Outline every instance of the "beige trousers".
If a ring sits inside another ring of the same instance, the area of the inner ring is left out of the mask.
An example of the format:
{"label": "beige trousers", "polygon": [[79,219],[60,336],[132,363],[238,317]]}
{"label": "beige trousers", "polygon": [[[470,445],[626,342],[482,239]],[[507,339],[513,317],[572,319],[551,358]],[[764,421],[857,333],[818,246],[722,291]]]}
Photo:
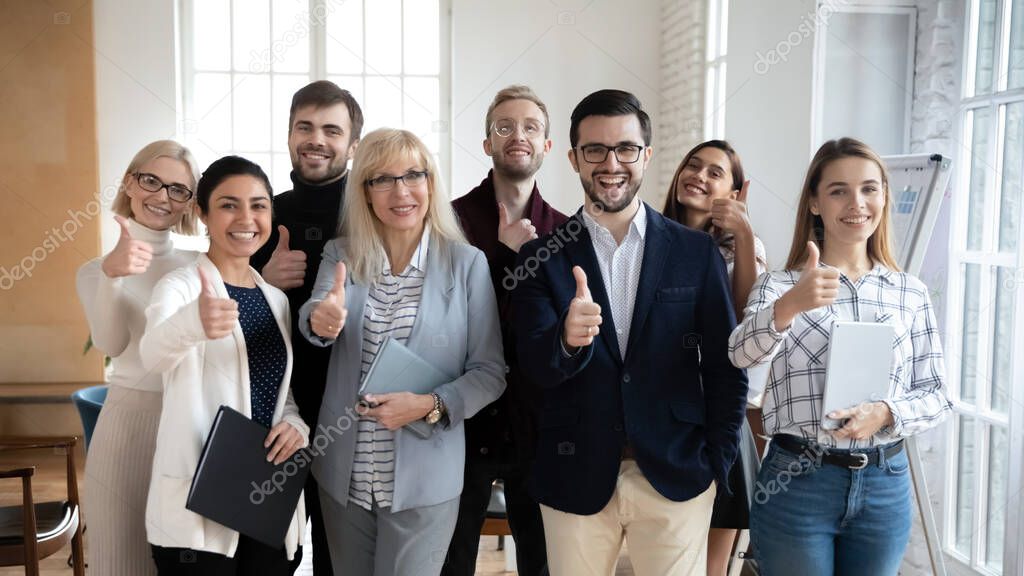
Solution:
{"label": "beige trousers", "polygon": [[705,492],[685,502],[674,502],[659,494],[644,477],[634,460],[624,460],[621,465],[616,488],[610,501],[599,513],[586,516],[563,512],[541,505],[549,566],[551,576],[613,576],[624,537],[636,576],[706,575],[707,538],[716,490],[714,481]]}

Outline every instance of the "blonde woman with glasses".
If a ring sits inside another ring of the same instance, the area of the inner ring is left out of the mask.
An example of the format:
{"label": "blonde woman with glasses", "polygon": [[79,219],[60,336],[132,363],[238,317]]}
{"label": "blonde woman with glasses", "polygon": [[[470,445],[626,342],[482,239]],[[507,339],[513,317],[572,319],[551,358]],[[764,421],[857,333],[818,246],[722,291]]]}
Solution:
{"label": "blonde woman with glasses", "polygon": [[88,563],[92,573],[108,576],[143,576],[156,574],[145,530],[145,508],[161,408],[162,389],[161,374],[145,370],[139,357],[139,342],[145,327],[145,310],[156,282],[168,272],[195,262],[197,253],[174,248],[171,232],[196,233],[193,193],[200,172],[190,151],[175,141],[161,140],[147,145],[135,155],[124,174],[112,207],[119,229],[119,238],[112,251],[81,266],[77,276],[77,288],[95,347],[112,358],[108,394],[91,439],[86,467],[85,498],[89,530]]}
{"label": "blonde woman with glasses", "polygon": [[[326,245],[311,299],[300,309],[299,328],[315,346],[333,347],[314,446],[326,445],[312,468],[320,487],[320,499],[335,573],[378,576],[439,574],[455,527],[463,478],[465,455],[464,421],[498,398],[505,388],[503,352],[495,297],[485,254],[466,243],[441,183],[432,154],[416,136],[404,130],[380,129],[365,136],[357,150],[345,193],[342,235]],[[429,394],[399,393],[365,396],[369,409],[357,410],[358,389],[385,338],[395,338],[451,379]],[[431,431],[425,438],[405,427],[415,421],[425,421]]]}

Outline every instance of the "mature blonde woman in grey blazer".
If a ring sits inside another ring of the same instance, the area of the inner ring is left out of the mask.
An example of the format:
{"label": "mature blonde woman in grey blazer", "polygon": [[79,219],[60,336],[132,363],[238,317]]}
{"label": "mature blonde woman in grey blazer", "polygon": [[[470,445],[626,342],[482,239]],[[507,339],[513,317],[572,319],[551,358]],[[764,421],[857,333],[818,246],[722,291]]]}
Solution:
{"label": "mature blonde woman in grey blazer", "polygon": [[[416,136],[404,130],[382,129],[368,134],[357,148],[345,195],[341,236],[326,245],[311,299],[300,309],[299,328],[313,344],[333,347],[319,423],[311,441],[316,458],[312,469],[320,485],[322,510],[335,574],[377,576],[439,574],[455,527],[463,477],[465,450],[463,421],[499,397],[505,387],[503,353],[495,298],[485,255],[465,242],[441,185],[432,155]],[[429,394],[397,393],[366,397],[373,408],[359,410],[357,392],[385,337],[395,338],[452,379]],[[423,438],[405,426],[422,419],[430,425],[430,436]]]}

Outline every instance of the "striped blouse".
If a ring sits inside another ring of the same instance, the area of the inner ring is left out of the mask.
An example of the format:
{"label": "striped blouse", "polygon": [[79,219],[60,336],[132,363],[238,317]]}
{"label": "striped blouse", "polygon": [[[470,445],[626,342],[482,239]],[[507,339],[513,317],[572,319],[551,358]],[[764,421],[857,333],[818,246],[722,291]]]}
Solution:
{"label": "striped blouse", "polygon": [[[737,326],[730,338],[730,358],[736,366],[744,368],[770,362],[771,368],[763,403],[764,428],[767,434],[785,433],[817,441],[831,448],[862,448],[887,443],[922,432],[938,424],[952,409],[946,397],[942,348],[927,288],[917,277],[877,266],[854,283],[841,273],[839,293],[833,304],[798,314],[788,329],[777,332],[774,323],[774,303],[800,280],[800,271],[778,271],[760,276],[750,294],[742,323]],[[895,326],[896,332],[888,398],[884,399],[893,416],[894,425],[881,428],[872,438],[863,440],[837,439],[820,427],[826,366],[832,324],[838,321],[886,322]]]}
{"label": "striped blouse", "polygon": [[[368,370],[385,338],[390,337],[404,344],[410,335],[418,312],[426,273],[425,269],[430,227],[426,225],[421,240],[407,268],[401,274],[393,275],[389,262],[385,261],[383,272],[370,287],[363,315],[361,379],[365,378]],[[394,487],[394,433],[369,416],[359,419],[351,482],[349,490],[349,501],[371,511],[374,505],[381,508],[391,507]]]}

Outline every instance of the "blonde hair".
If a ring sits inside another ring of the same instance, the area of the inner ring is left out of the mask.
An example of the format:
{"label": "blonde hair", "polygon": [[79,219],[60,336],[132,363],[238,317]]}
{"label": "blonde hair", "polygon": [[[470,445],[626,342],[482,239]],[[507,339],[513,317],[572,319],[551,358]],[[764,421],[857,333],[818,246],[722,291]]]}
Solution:
{"label": "blonde hair", "polygon": [[890,177],[886,167],[880,156],[864,143],[852,138],[843,138],[826,142],[821,146],[813,158],[805,178],[797,211],[793,240],[785,268],[789,270],[798,269],[808,258],[807,241],[814,241],[822,252],[824,248],[824,225],[821,217],[811,213],[810,208],[811,199],[817,196],[817,188],[820,183],[822,174],[826,166],[833,161],[850,157],[862,158],[875,163],[881,172],[884,201],[882,217],[878,227],[867,241],[867,254],[873,263],[880,263],[895,271],[901,270],[892,253],[890,208],[892,199],[889,183]]}
{"label": "blonde hair", "polygon": [[344,200],[344,212],[339,234],[347,238],[348,269],[355,282],[368,285],[382,273],[386,257],[381,231],[382,224],[369,204],[367,181],[377,171],[397,161],[408,159],[422,166],[427,173],[429,204],[425,220],[430,226],[431,249],[445,250],[451,243],[465,243],[466,241],[438,175],[438,167],[428,148],[413,134],[405,130],[382,128],[371,132],[363,138],[354,156],[351,172],[347,181]]}
{"label": "blonde hair", "polygon": [[513,85],[500,90],[495,96],[488,108],[485,117],[485,137],[490,137],[490,133],[494,110],[500,105],[507,101],[516,100],[525,100],[534,103],[541,111],[544,117],[544,122],[545,138],[550,137],[550,121],[548,111],[546,106],[540,98],[534,93],[532,89],[524,85]]}
{"label": "blonde hair", "polygon": [[[167,157],[184,163],[187,167],[191,177],[191,182],[185,183],[194,191],[200,176],[198,165],[192,153],[184,146],[174,140],[158,140],[143,147],[133,158],[125,172],[111,206],[112,212],[127,218],[133,218],[131,207],[131,200],[127,193],[127,188],[131,179],[146,163],[161,157]],[[175,232],[188,235],[195,235],[198,231],[198,217],[193,209],[186,209],[183,214],[181,220],[171,229]],[[194,202],[195,196],[189,202]]]}

